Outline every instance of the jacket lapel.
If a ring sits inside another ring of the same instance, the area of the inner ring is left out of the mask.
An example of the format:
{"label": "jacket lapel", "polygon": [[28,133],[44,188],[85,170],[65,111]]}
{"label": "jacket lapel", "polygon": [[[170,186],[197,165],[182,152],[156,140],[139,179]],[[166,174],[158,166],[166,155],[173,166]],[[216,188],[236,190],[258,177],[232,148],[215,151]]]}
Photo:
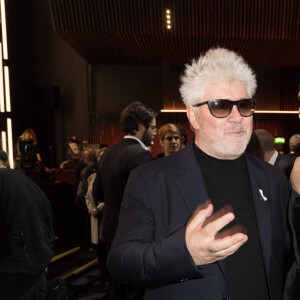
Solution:
{"label": "jacket lapel", "polygon": [[[179,191],[189,210],[192,215],[199,205],[204,203],[208,200],[208,196],[204,182],[201,170],[196,159],[195,154],[193,147],[194,139],[186,146],[186,148],[181,151],[181,156],[177,162],[175,174],[175,181],[178,187]],[[227,282],[226,272],[223,261],[216,262],[217,263]]]}
{"label": "jacket lapel", "polygon": [[268,198],[269,192],[269,188],[266,179],[266,175],[262,167],[253,158],[246,154],[246,158],[248,169],[249,176],[252,192],[252,194],[257,221],[262,255],[267,277],[269,282],[269,272],[271,252],[272,230],[271,216],[270,207],[270,203],[271,199]]}
{"label": "jacket lapel", "polygon": [[175,166],[175,176],[174,178],[177,185],[179,191],[189,210],[192,215],[199,205],[205,202],[208,198],[207,192],[205,187],[204,182],[200,168],[196,160],[195,154],[193,148],[193,140],[179,153],[181,154]]}

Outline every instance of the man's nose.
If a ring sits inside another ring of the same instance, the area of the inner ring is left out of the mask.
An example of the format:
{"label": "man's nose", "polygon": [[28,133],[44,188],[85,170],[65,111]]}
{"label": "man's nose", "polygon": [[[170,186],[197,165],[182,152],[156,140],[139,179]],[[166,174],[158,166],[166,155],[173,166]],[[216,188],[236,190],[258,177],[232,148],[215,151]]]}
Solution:
{"label": "man's nose", "polygon": [[241,122],[243,118],[239,112],[237,105],[233,105],[231,112],[228,117],[229,121],[236,122]]}

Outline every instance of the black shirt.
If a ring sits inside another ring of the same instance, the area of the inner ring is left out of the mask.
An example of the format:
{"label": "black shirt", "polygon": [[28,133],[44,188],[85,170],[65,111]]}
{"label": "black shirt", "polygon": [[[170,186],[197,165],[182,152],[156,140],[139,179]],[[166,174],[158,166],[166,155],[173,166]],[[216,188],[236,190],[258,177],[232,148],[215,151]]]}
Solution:
{"label": "black shirt", "polygon": [[237,224],[243,225],[246,229],[248,237],[248,241],[236,252],[232,255],[227,257],[224,261],[227,277],[231,294],[233,300],[247,299],[258,300],[270,299],[267,286],[260,244],[256,217],[253,202],[249,178],[246,161],[244,155],[234,160],[220,160],[207,155],[194,144],[195,153],[202,172],[208,195],[214,206],[214,212],[227,205],[231,205],[236,218],[228,225],[230,227]]}

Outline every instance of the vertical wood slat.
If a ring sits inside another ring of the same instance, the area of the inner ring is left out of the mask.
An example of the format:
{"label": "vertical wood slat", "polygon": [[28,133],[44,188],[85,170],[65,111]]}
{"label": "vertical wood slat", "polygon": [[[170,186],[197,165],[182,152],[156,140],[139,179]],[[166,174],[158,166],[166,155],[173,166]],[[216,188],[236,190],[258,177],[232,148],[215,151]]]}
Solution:
{"label": "vertical wood slat", "polygon": [[[299,103],[298,96],[300,80],[300,69],[290,68],[282,68],[280,74],[280,109],[283,110],[293,110],[295,111],[299,109]],[[300,133],[300,126],[298,130]]]}
{"label": "vertical wood slat", "polygon": [[[242,48],[247,54],[247,60],[252,65],[299,67],[300,63],[299,53],[300,49],[299,41],[300,35],[300,2],[296,0],[253,0],[249,1],[239,0],[166,0],[139,0],[80,0],[76,1],[68,0],[50,0],[55,28],[75,49],[89,61],[104,63],[155,64],[167,60],[186,61],[212,46],[222,45],[238,51]],[[171,7],[173,15],[172,24],[172,30],[166,30],[164,19],[166,4]]]}

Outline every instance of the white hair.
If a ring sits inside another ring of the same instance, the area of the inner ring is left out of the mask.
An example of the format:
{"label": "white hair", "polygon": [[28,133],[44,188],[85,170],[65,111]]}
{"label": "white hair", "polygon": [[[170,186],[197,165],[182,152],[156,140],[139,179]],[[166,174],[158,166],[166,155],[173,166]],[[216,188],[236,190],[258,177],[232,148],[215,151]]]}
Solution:
{"label": "white hair", "polygon": [[184,104],[187,106],[196,104],[203,96],[208,85],[232,82],[237,80],[241,82],[245,88],[249,97],[253,96],[257,87],[255,75],[251,68],[248,65],[241,56],[234,52],[224,48],[212,48],[197,59],[199,60],[193,60],[191,65],[187,65],[184,74],[181,78],[182,85],[181,83],[180,91]]}

